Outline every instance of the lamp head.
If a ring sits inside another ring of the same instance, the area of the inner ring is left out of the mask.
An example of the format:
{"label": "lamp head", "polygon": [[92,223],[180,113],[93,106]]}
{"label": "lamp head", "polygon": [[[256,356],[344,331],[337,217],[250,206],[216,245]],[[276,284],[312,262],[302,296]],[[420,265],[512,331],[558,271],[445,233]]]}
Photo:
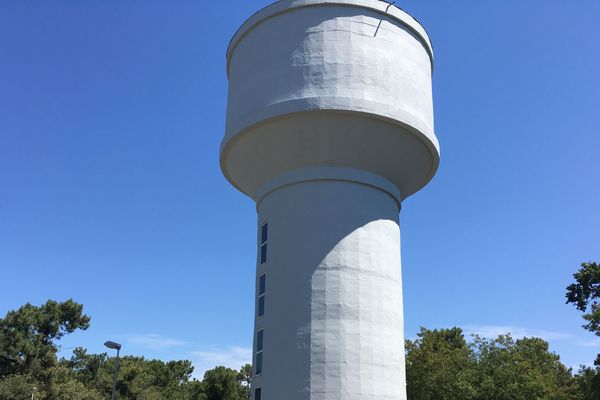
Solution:
{"label": "lamp head", "polygon": [[105,346],[111,349],[120,350],[121,348],[121,344],[115,343],[117,342],[108,341],[104,343]]}

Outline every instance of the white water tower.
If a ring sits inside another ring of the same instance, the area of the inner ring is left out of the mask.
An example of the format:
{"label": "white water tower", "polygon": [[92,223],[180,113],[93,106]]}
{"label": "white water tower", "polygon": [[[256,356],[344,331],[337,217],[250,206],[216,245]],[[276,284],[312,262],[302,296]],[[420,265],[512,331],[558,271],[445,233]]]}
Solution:
{"label": "white water tower", "polygon": [[431,180],[439,164],[439,146],[434,131],[432,88],[433,48],[422,25],[401,9],[380,0],[280,0],[250,17],[233,37],[226,56],[229,87],[226,133],[221,148],[221,168],[229,182],[256,202],[258,216],[253,398],[257,400],[405,400],[404,331],[400,247],[399,213],[402,200],[417,192]]}

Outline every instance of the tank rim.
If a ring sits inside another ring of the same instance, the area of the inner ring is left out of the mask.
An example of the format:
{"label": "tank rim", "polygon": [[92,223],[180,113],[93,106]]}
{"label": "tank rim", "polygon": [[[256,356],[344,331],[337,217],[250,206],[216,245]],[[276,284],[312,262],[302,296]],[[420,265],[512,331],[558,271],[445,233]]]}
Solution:
{"label": "tank rim", "polygon": [[[404,200],[416,193],[426,186],[434,177],[439,167],[440,161],[440,153],[439,144],[426,135],[418,129],[401,121],[373,113],[341,110],[324,109],[319,110],[301,111],[278,115],[259,121],[244,128],[228,138],[225,138],[221,144],[219,158],[220,168],[222,173],[232,186],[249,197],[255,199],[257,193],[250,193],[243,189],[243,185],[237,182],[227,167],[227,162],[231,149],[240,138],[246,134],[252,131],[257,127],[275,120],[283,119],[306,113],[334,113],[345,114],[349,113],[361,115],[367,118],[383,121],[388,123],[405,129],[419,139],[429,152],[432,162],[426,176],[418,186],[407,192],[401,192],[401,200]],[[389,180],[391,180],[387,177],[383,177]]]}
{"label": "tank rim", "polygon": [[228,78],[230,73],[230,65],[232,56],[239,42],[256,27],[268,19],[301,8],[322,6],[343,5],[350,7],[365,8],[387,16],[399,22],[415,34],[425,48],[430,58],[431,62],[432,72],[434,67],[434,55],[432,43],[428,34],[424,27],[412,16],[391,2],[380,0],[279,0],[261,9],[247,19],[238,29],[230,41],[226,53],[226,69]]}

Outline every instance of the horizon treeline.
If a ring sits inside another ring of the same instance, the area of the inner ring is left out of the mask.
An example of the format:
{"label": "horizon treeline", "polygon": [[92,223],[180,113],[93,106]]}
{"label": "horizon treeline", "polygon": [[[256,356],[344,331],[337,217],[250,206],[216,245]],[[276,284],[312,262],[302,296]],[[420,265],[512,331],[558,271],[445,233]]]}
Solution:
{"label": "horizon treeline", "polygon": [[[549,344],[541,338],[514,339],[508,334],[492,339],[473,336],[468,341],[461,328],[430,330],[422,327],[416,341],[406,340],[406,363],[408,400],[600,400],[600,362],[594,367],[582,367],[576,372],[562,364],[558,355],[549,351]],[[49,301],[40,307],[27,304],[0,319],[0,400],[106,400],[111,395],[115,357],[109,357],[107,353],[90,354],[83,348],[76,348],[70,358],[58,358],[59,342],[64,335],[89,328],[90,317],[84,314],[82,305],[70,300],[64,302]],[[163,361],[147,359],[143,357],[127,356],[120,358],[117,388],[117,399],[138,400],[249,400],[252,371],[251,365],[242,365],[239,371],[220,366],[207,371],[202,380],[192,379],[193,367],[190,360]]]}

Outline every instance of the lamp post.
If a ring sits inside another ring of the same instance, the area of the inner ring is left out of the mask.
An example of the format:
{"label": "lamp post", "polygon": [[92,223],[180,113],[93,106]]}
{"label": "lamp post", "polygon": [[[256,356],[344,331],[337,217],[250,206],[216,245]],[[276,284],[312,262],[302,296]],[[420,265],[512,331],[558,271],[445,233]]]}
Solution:
{"label": "lamp post", "polygon": [[117,377],[119,365],[119,353],[121,348],[121,344],[115,343],[117,342],[108,341],[103,344],[108,348],[117,350],[117,354],[116,359],[114,373],[113,378],[113,382],[112,395],[111,400],[115,400],[116,396],[116,391]]}

